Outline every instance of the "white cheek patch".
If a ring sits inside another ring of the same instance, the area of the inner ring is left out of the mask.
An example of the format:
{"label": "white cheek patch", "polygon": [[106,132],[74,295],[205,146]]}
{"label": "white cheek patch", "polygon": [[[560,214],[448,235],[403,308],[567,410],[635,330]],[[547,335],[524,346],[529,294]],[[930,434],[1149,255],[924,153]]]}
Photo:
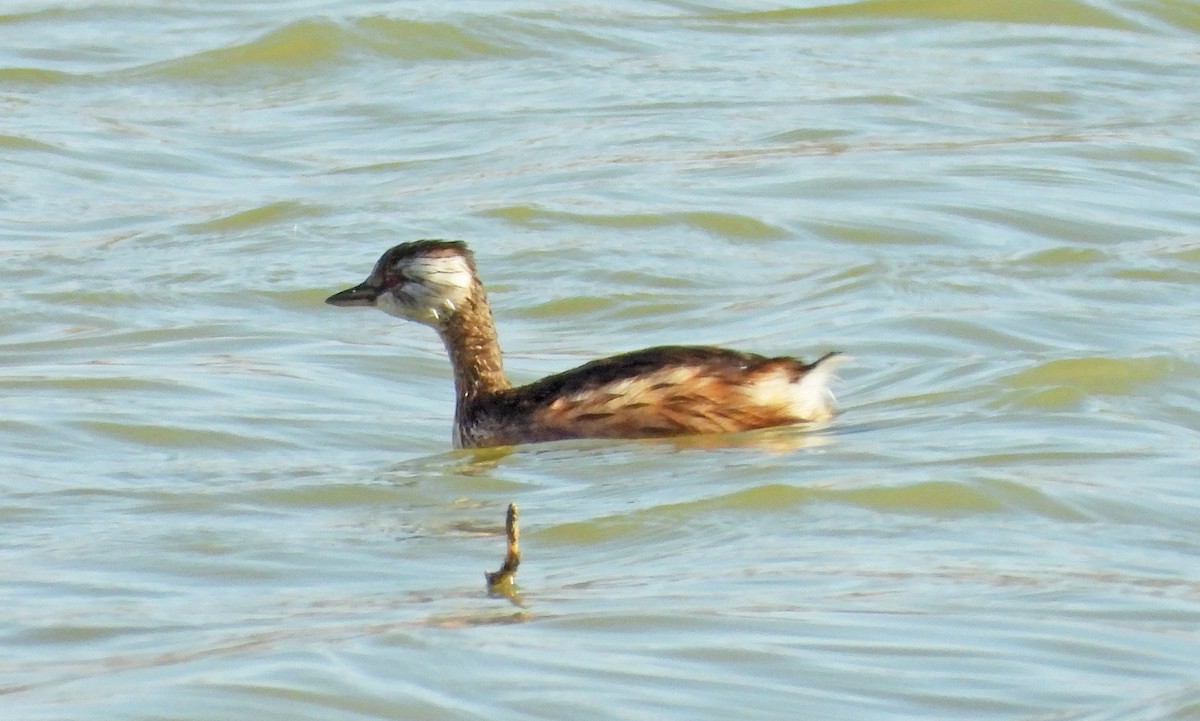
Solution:
{"label": "white cheek patch", "polygon": [[404,274],[410,279],[388,292],[381,294],[376,302],[378,308],[391,315],[429,325],[437,325],[461,306],[470,294],[474,276],[464,259],[458,256],[415,258],[404,267]]}
{"label": "white cheek patch", "polygon": [[440,286],[448,288],[460,288],[464,290],[469,289],[472,279],[472,274],[464,259],[456,255],[420,258],[412,261],[407,270],[410,276],[423,281],[431,286]]}
{"label": "white cheek patch", "polygon": [[420,303],[430,310],[434,317],[457,310],[469,295],[473,279],[472,272],[460,256],[446,256],[421,259],[413,263],[407,271],[414,282],[404,284],[403,289],[411,294]]}

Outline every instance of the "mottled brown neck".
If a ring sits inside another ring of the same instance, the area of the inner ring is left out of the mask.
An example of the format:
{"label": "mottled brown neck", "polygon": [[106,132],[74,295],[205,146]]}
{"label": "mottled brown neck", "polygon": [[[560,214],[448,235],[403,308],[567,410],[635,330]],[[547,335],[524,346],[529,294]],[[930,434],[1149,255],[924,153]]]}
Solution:
{"label": "mottled brown neck", "polygon": [[470,296],[454,316],[439,331],[450,357],[454,372],[457,401],[456,406],[456,419],[461,419],[464,407],[482,396],[512,387],[503,370],[501,351],[486,294],[481,284],[476,283]]}

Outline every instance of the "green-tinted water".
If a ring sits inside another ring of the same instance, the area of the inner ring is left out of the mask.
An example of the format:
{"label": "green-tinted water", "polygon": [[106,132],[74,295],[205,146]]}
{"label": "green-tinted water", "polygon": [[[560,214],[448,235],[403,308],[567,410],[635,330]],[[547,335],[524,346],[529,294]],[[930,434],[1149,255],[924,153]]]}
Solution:
{"label": "green-tinted water", "polygon": [[[1192,2],[868,2],[787,6],[766,2],[556,3],[52,3],[28,0],[0,9],[0,562],[0,717],[25,719],[906,718],[1200,719],[1200,393],[1200,178],[1200,6]],[[377,314],[324,307],[324,296],[361,279],[386,246],[415,237],[463,237],[474,245],[518,382],[605,354],[654,344],[702,342],[811,357],[834,347],[856,356],[836,388],[845,413],[826,429],[656,443],[572,443],[477,454],[451,452],[449,369],[433,333]],[[485,595],[482,574],[500,563],[504,507],[513,500],[523,508],[522,606]]]}

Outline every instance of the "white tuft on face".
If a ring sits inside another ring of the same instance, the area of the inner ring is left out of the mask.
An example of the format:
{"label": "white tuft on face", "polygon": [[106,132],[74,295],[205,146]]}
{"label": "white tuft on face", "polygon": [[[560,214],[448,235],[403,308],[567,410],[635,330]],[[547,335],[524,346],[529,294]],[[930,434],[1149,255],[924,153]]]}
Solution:
{"label": "white tuft on face", "polygon": [[460,254],[447,254],[425,255],[399,260],[387,276],[395,282],[377,297],[375,306],[391,315],[435,327],[443,325],[449,317],[459,310],[470,295],[474,277],[467,260]]}

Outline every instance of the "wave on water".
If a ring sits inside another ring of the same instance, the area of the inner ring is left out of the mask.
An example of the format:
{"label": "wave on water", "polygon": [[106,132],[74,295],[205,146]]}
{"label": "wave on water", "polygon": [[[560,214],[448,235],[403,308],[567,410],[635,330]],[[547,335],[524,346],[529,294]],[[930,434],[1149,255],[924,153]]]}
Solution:
{"label": "wave on water", "polygon": [[1139,31],[1166,24],[1193,31],[1200,30],[1200,19],[1182,7],[1188,3],[1161,3],[1154,7],[1121,8],[1115,4],[1066,0],[1048,3],[1035,0],[982,0],[967,3],[950,0],[862,0],[853,2],[751,11],[729,11],[722,8],[711,8],[712,17],[719,20],[749,23],[774,23],[804,20],[873,20],[882,19],[992,22],[1085,27],[1130,31]]}
{"label": "wave on water", "polygon": [[521,44],[475,32],[461,25],[448,22],[422,21],[376,16],[343,21],[320,18],[300,20],[269,31],[251,40],[197,52],[138,68],[135,73],[163,79],[208,82],[236,82],[240,73],[268,70],[291,76],[310,74],[319,67],[353,63],[357,55],[365,55],[399,61],[460,60],[509,57],[529,54],[530,50]]}

